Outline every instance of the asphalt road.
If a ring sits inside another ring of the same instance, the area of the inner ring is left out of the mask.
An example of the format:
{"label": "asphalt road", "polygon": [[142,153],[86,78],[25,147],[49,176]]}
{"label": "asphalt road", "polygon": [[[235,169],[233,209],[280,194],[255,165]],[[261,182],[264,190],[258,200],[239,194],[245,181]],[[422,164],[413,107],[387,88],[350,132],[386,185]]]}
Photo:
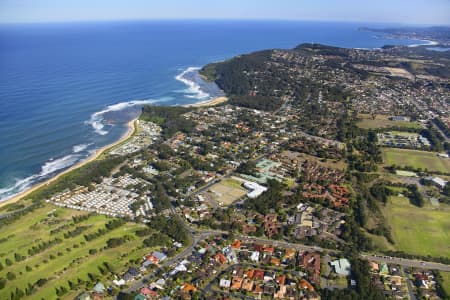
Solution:
{"label": "asphalt road", "polygon": [[[157,275],[160,271],[166,267],[174,266],[178,263],[192,254],[198,242],[215,235],[226,234],[229,232],[216,230],[203,230],[201,231],[193,228],[180,217],[177,213],[174,207],[172,207],[171,211],[174,215],[179,217],[183,223],[186,229],[190,232],[192,241],[191,245],[175,256],[168,259],[159,265],[157,269],[138,280],[133,282],[131,286],[123,291],[129,293],[139,291],[142,287],[146,286],[151,279]],[[450,272],[450,265],[439,263],[385,256],[364,253],[359,255],[366,259],[382,263],[396,264],[405,267],[409,267],[431,269]],[[337,251],[330,249],[325,249],[317,246],[313,246],[277,240],[273,240],[265,238],[241,235],[237,235],[238,238],[245,242],[259,243],[264,244],[270,244],[277,247],[286,248],[293,248],[299,251],[318,251],[320,252],[327,251],[332,253]],[[204,191],[216,182],[211,182],[192,194]]]}
{"label": "asphalt road", "polygon": [[384,263],[397,264],[406,267],[410,267],[428,269],[450,272],[450,266],[442,263],[431,262],[401,258],[385,256],[369,254],[361,254],[361,257],[378,262]]}
{"label": "asphalt road", "polygon": [[210,231],[206,231],[195,235],[193,235],[193,241],[191,245],[175,256],[166,260],[158,265],[157,269],[150,273],[144,276],[138,280],[133,282],[131,286],[123,291],[127,293],[130,293],[138,291],[143,287],[147,285],[150,280],[157,275],[158,271],[160,271],[166,267],[172,266],[177,264],[187,257],[191,255],[199,241],[205,240],[207,238],[215,235],[222,234],[222,232]]}
{"label": "asphalt road", "polygon": [[[191,228],[190,231],[192,235],[192,244],[174,257],[168,259],[158,266],[158,269],[136,281],[128,288],[123,291],[128,293],[138,291],[148,283],[157,273],[157,272],[166,267],[173,266],[187,257],[192,254],[196,245],[201,241],[209,237],[228,233],[224,231],[212,230],[201,231],[194,234],[195,230]],[[438,270],[443,271],[450,272],[450,265],[439,263],[393,257],[364,253],[360,255],[363,258],[381,263],[396,264],[405,267],[409,267]],[[256,237],[241,235],[237,235],[238,238],[246,242],[268,244],[283,248],[293,248],[300,251],[315,251],[324,252],[322,251],[336,252],[336,250],[326,249],[316,246],[311,246],[302,244]],[[186,224],[188,229],[190,227]]]}

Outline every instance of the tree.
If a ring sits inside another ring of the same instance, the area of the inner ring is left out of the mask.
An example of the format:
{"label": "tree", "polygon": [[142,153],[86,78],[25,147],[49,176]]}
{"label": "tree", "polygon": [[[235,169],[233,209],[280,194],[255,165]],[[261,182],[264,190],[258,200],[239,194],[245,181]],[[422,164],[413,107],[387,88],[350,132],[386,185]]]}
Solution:
{"label": "tree", "polygon": [[0,278],[0,289],[2,289],[6,286],[7,280],[4,278]]}
{"label": "tree", "polygon": [[445,186],[443,190],[444,195],[449,196],[450,198],[450,182],[448,182]]}
{"label": "tree", "polygon": [[16,275],[12,272],[8,272],[6,275],[7,279],[11,281],[12,280],[16,279]]}
{"label": "tree", "polygon": [[236,171],[239,173],[250,175],[254,176],[256,173],[256,162],[253,160],[248,160],[248,161],[242,164],[238,167]]}

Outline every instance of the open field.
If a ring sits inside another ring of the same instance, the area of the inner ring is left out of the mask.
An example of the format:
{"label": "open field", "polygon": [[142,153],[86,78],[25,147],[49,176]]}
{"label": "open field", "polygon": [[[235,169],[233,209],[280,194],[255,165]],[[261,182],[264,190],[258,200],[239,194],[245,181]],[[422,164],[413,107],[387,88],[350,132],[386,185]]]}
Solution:
{"label": "open field", "polygon": [[384,164],[388,166],[395,165],[403,167],[408,166],[415,168],[427,169],[430,171],[437,171],[446,173],[450,173],[450,159],[438,157],[437,153],[415,150],[404,149],[390,148],[383,148],[382,151]]}
{"label": "open field", "polygon": [[227,178],[209,188],[209,190],[214,194],[216,202],[221,202],[225,205],[229,205],[244,196],[247,192],[242,186],[242,182],[231,178]]}
{"label": "open field", "polygon": [[[8,272],[15,273],[16,279],[6,281],[6,287],[0,290],[0,299],[9,299],[11,292],[18,288],[24,291],[29,284],[33,285],[40,279],[49,280],[40,287],[36,285],[34,294],[24,298],[35,299],[56,299],[55,289],[64,286],[69,292],[60,298],[65,299],[72,299],[81,292],[92,287],[97,281],[101,281],[107,286],[112,278],[111,272],[118,273],[124,272],[126,267],[133,260],[139,259],[151,250],[142,246],[142,239],[135,236],[135,231],[144,226],[139,224],[127,223],[117,228],[109,230],[95,238],[87,241],[84,236],[105,228],[105,224],[115,219],[100,215],[88,215],[84,212],[74,211],[46,205],[7,225],[2,225],[2,233],[0,237],[0,258],[3,268],[0,272],[0,278],[6,278]],[[129,236],[130,240],[124,244],[114,248],[108,248],[106,243],[108,239]],[[58,238],[62,241],[30,254],[28,250]],[[78,283],[79,279],[86,282],[71,290],[68,282]],[[79,222],[75,223],[72,217],[82,215],[88,216]],[[102,274],[100,268],[105,269],[104,262],[108,263],[111,270]],[[17,260],[15,256],[23,256],[24,260]],[[79,233],[68,234],[79,228]],[[8,266],[7,259],[13,263]],[[97,251],[94,255],[92,251]],[[98,259],[101,254],[102,259]]]}
{"label": "open field", "polygon": [[344,160],[323,159],[319,158],[315,156],[309,155],[305,153],[298,153],[298,156],[299,160],[304,161],[306,160],[315,162],[324,167],[333,169],[344,170],[346,166]]}
{"label": "open field", "polygon": [[446,290],[447,295],[450,295],[450,272],[440,272],[441,275],[443,279],[443,285],[445,292]]}
{"label": "open field", "polygon": [[446,257],[450,256],[450,207],[442,204],[440,209],[433,209],[430,205],[420,208],[415,206],[410,203],[408,198],[399,196],[391,196],[386,206],[383,210],[386,220],[391,227],[396,249],[402,251],[413,254],[430,255],[438,257],[442,256]]}
{"label": "open field", "polygon": [[411,73],[406,70],[402,68],[385,67],[384,69],[385,69],[393,76],[401,77],[410,79],[414,79],[414,77]]}
{"label": "open field", "polygon": [[372,240],[374,245],[375,249],[380,251],[395,250],[395,247],[387,241],[387,239],[383,236],[376,235],[366,232],[365,234]]}
{"label": "open field", "polygon": [[389,120],[390,116],[384,115],[376,115],[374,120],[369,115],[362,114],[358,117],[362,119],[357,123],[358,127],[366,129],[389,128],[397,127],[404,128],[421,128],[422,126],[419,122],[398,121],[393,121]]}

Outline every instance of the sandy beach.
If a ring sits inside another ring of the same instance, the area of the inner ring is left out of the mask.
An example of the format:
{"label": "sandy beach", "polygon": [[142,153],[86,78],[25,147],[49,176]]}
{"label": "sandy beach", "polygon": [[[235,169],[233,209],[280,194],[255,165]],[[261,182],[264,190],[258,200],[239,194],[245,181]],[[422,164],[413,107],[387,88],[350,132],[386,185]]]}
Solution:
{"label": "sandy beach", "polygon": [[225,102],[228,101],[228,98],[224,96],[220,97],[218,97],[207,101],[201,102],[196,103],[188,105],[185,105],[185,107],[208,107],[217,105]]}
{"label": "sandy beach", "polygon": [[99,149],[85,160],[78,163],[68,169],[41,183],[36,184],[7,200],[0,202],[0,207],[2,207],[9,204],[14,203],[27,196],[38,189],[44,186],[48,185],[56,180],[65,174],[81,167],[95,160],[96,159],[108,150],[128,139],[135,133],[136,129],[135,125],[137,118],[132,120],[127,124],[128,130],[122,136],[119,140],[111,144],[105,146]]}

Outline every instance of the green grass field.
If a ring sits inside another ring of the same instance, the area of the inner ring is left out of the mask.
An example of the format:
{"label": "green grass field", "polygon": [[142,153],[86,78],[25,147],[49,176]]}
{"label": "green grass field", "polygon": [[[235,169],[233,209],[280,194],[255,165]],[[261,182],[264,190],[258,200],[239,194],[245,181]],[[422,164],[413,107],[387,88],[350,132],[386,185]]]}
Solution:
{"label": "green grass field", "polygon": [[423,170],[427,169],[431,171],[437,171],[446,173],[450,173],[450,159],[442,158],[438,157],[436,153],[432,152],[405,149],[387,148],[383,148],[382,151],[384,164],[388,166],[395,165],[404,167],[405,166],[409,166],[415,168],[420,168]]}
{"label": "green grass field", "polygon": [[409,128],[422,128],[421,124],[417,122],[397,121],[393,121],[389,120],[389,116],[381,115],[377,115],[374,120],[368,115],[360,115],[361,120],[357,124],[358,127],[366,129],[392,128],[395,127],[404,128],[408,129]]}
{"label": "green grass field", "polygon": [[[96,232],[100,228],[105,228],[105,224],[113,219],[100,215],[92,215],[88,219],[76,224],[72,221],[72,216],[86,213],[46,205],[10,224],[1,227],[0,258],[3,268],[0,272],[0,278],[6,278],[7,272],[12,272],[16,275],[16,279],[7,281],[6,286],[0,290],[0,299],[10,299],[11,292],[17,288],[24,290],[30,284],[34,284],[37,280],[45,278],[49,281],[41,287],[36,287],[36,291],[27,299],[56,299],[55,287],[65,286],[69,292],[61,299],[72,299],[79,294],[97,282],[90,282],[88,273],[94,274],[106,285],[112,278],[111,273],[102,275],[99,268],[106,262],[112,267],[113,271],[119,273],[125,270],[131,261],[138,259],[152,250],[143,247],[142,240],[135,235],[135,231],[145,225],[127,223],[100,236],[90,241],[85,241],[84,234]],[[57,237],[63,239],[62,243],[56,244],[37,254],[30,256],[27,250],[45,241],[53,240]],[[106,241],[113,237],[121,237],[127,235],[132,239],[123,245],[111,249],[106,247]],[[77,226],[88,226],[88,228],[80,234],[73,237],[64,238],[64,233],[74,230]],[[87,287],[83,284],[76,290],[70,291],[68,281],[76,283],[79,279],[89,282]],[[15,252],[26,257],[25,261],[15,261]],[[65,228],[57,233],[51,234],[50,231],[63,226]],[[97,249],[97,255],[89,254],[89,249]],[[4,261],[9,258],[13,263],[10,267]]]}
{"label": "green grass field", "polygon": [[391,227],[396,249],[402,251],[413,254],[426,255],[430,255],[438,257],[442,256],[446,257],[450,256],[450,207],[442,204],[440,210],[434,209],[428,205],[421,208],[411,205],[409,201],[406,197],[392,196],[386,206],[383,210],[388,223]]}
{"label": "green grass field", "polygon": [[447,295],[450,295],[450,272],[440,272],[441,275],[443,279],[443,285],[445,292],[446,290]]}

